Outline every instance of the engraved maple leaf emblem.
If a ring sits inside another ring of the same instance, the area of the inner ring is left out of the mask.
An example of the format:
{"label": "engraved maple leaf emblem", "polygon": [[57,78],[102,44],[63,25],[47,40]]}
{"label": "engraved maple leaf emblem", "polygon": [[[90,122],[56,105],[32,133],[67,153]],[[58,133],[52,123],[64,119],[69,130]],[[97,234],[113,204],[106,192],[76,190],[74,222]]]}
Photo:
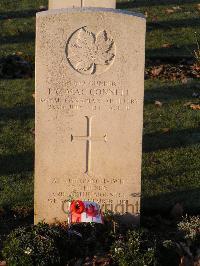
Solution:
{"label": "engraved maple leaf emblem", "polygon": [[97,72],[97,67],[102,66],[101,68],[105,70],[113,61],[115,56],[115,46],[114,42],[112,38],[108,36],[107,32],[104,30],[95,35],[93,32],[87,30],[87,28],[83,27],[77,32],[75,40],[69,42],[68,49],[68,59],[75,70],[81,73],[89,74],[93,74]]}

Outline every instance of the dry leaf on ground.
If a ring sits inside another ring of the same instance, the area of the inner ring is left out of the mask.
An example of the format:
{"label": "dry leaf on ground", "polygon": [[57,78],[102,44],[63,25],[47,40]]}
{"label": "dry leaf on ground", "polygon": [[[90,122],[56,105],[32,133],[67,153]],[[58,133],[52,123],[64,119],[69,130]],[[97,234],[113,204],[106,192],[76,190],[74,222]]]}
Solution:
{"label": "dry leaf on ground", "polygon": [[191,258],[186,257],[188,256],[185,256],[181,257],[181,258],[179,266],[194,266],[194,264]]}
{"label": "dry leaf on ground", "polygon": [[40,6],[39,9],[40,11],[44,11],[48,9],[47,8],[46,6]]}
{"label": "dry leaf on ground", "polygon": [[172,44],[166,43],[162,45],[162,48],[168,48],[172,47]]}
{"label": "dry leaf on ground", "polygon": [[163,103],[159,101],[155,101],[155,103],[154,104],[158,107],[162,107]]}
{"label": "dry leaf on ground", "polygon": [[174,10],[181,10],[183,9],[179,6],[175,6],[171,8]]}
{"label": "dry leaf on ground", "polygon": [[[145,73],[146,75],[146,79],[152,79],[157,78],[171,80],[181,80],[183,84],[190,84],[196,79],[200,77],[200,70],[195,69],[194,65],[178,63],[179,64],[174,63],[168,64],[170,63],[164,64],[159,64],[161,63],[157,61],[153,62],[150,61],[146,66]],[[167,44],[164,44],[164,47],[167,47]]]}
{"label": "dry leaf on ground", "polygon": [[194,266],[200,266],[200,259],[198,259],[198,260],[194,262]]}
{"label": "dry leaf on ground", "polygon": [[167,9],[165,10],[167,14],[171,14],[175,12],[174,9]]}
{"label": "dry leaf on ground", "polygon": [[190,107],[192,110],[200,110],[200,104],[191,104]]}
{"label": "dry leaf on ground", "polygon": [[24,54],[22,53],[24,52],[19,51],[18,50],[15,54],[19,56]]}
{"label": "dry leaf on ground", "polygon": [[196,64],[195,63],[192,67],[192,69],[197,70],[195,71],[200,71],[200,65]]}
{"label": "dry leaf on ground", "polygon": [[161,129],[163,133],[167,133],[170,132],[170,128],[163,128]]}
{"label": "dry leaf on ground", "polygon": [[162,65],[158,67],[153,67],[152,71],[151,69],[151,74],[155,77],[159,75],[162,71],[163,70],[163,66]]}

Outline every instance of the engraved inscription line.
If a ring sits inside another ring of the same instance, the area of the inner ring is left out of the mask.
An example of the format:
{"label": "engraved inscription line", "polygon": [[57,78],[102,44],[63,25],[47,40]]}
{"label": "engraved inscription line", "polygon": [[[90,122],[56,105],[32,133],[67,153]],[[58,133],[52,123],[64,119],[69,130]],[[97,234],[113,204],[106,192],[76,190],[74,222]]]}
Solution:
{"label": "engraved inscription line", "polygon": [[91,160],[92,152],[91,148],[92,144],[92,141],[102,141],[107,142],[107,134],[106,134],[102,137],[93,137],[92,134],[92,121],[94,117],[95,116],[87,117],[89,116],[85,116],[85,117],[87,121],[87,135],[85,136],[75,136],[71,135],[71,141],[73,142],[75,140],[82,141],[86,141],[86,169],[85,173],[88,174],[90,173],[91,169]]}

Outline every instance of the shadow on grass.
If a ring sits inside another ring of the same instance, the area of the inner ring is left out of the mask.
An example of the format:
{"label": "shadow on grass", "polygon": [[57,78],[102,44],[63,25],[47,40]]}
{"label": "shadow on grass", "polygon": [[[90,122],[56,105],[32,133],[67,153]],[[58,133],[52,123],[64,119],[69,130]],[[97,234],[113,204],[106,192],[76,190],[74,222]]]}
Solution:
{"label": "shadow on grass", "polygon": [[145,134],[143,138],[143,152],[147,153],[149,152],[166,149],[173,148],[175,148],[186,147],[190,145],[199,144],[200,142],[200,128],[190,128],[192,129],[178,130],[173,130],[166,133],[157,133]]}
{"label": "shadow on grass", "polygon": [[[195,31],[195,27],[198,28],[199,28],[200,24],[200,19],[198,18],[192,18],[190,19],[171,20],[166,21],[152,22],[148,22],[147,25],[147,30],[150,31],[160,29],[168,30],[168,29],[172,30],[171,29],[182,27],[193,27],[194,33]],[[194,40],[195,38],[195,33],[194,35]]]}
{"label": "shadow on grass", "polygon": [[26,10],[12,11],[4,12],[0,12],[0,20],[12,19],[19,18],[29,18],[35,16],[35,15],[38,11],[39,10],[31,9],[30,10]]}
{"label": "shadow on grass", "polygon": [[162,47],[158,48],[152,48],[146,49],[146,57],[149,58],[166,58],[170,57],[169,58],[173,56],[174,57],[178,60],[180,60],[184,58],[188,58],[189,59],[194,58],[193,52],[195,47],[195,44],[189,44],[191,45],[177,46],[173,46],[169,48]]}
{"label": "shadow on grass", "polygon": [[143,197],[141,202],[142,206],[141,208],[142,210],[142,214],[148,215],[161,214],[168,214],[169,216],[170,211],[175,204],[178,203],[182,204],[185,215],[186,213],[191,214],[199,214],[200,212],[200,188],[195,188],[197,189],[191,189],[179,191],[175,191],[170,193],[161,194],[156,196],[148,197]]}
{"label": "shadow on grass", "polygon": [[33,119],[34,117],[34,106],[32,105],[26,105],[24,106],[18,106],[10,108],[0,108],[0,121],[17,120],[22,120]]}
{"label": "shadow on grass", "polygon": [[117,8],[120,9],[132,8],[139,7],[146,7],[166,5],[175,5],[188,4],[192,4],[199,3],[199,0],[189,0],[191,1],[185,0],[134,0],[130,1],[124,1],[120,3],[117,3]]}
{"label": "shadow on grass", "polygon": [[34,152],[32,151],[27,151],[27,152],[16,154],[4,155],[6,156],[0,155],[0,166],[1,164],[0,171],[0,175],[15,174],[24,172],[28,172],[33,171],[34,167]]}
{"label": "shadow on grass", "polygon": [[174,85],[174,84],[170,86],[170,84],[166,85],[159,85],[146,90],[145,91],[144,100],[145,98],[145,104],[154,103],[155,100],[158,100],[165,103],[168,102],[173,102],[177,100],[191,100],[192,94],[196,91],[195,86],[196,88],[196,83],[192,83],[188,85],[182,85],[178,84]]}
{"label": "shadow on grass", "polygon": [[1,36],[1,45],[17,43],[27,43],[31,42],[35,40],[35,32],[23,32],[21,33],[17,34],[19,35],[9,36],[8,36],[2,38]]}

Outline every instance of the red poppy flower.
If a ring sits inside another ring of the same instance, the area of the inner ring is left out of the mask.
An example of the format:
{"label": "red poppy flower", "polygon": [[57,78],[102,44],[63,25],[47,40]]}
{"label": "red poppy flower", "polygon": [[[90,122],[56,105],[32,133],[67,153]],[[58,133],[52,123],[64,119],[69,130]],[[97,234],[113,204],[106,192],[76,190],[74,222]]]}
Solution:
{"label": "red poppy flower", "polygon": [[79,200],[76,200],[72,201],[72,202],[70,206],[70,212],[78,214],[82,214],[80,213],[84,212],[85,208],[85,206],[83,202]]}

